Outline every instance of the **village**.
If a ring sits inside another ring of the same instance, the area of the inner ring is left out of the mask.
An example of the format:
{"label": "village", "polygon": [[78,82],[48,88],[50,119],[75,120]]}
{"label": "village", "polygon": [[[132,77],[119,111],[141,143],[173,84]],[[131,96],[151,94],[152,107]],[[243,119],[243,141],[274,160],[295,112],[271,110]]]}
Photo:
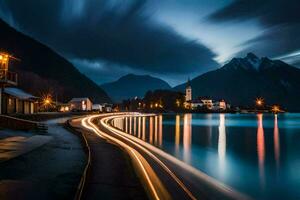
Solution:
{"label": "village", "polygon": [[8,115],[21,114],[32,114],[40,112],[80,112],[96,111],[101,112],[112,112],[112,104],[108,103],[94,103],[87,97],[76,97],[72,98],[69,102],[64,103],[60,102],[54,100],[51,94],[48,94],[43,97],[38,97],[28,93],[29,92],[24,91],[18,87],[18,74],[10,71],[9,68],[9,63],[10,59],[16,59],[16,58],[6,53],[0,52],[0,57],[0,114]]}
{"label": "village", "polygon": [[277,112],[281,111],[277,105],[270,108],[267,108],[263,105],[264,101],[261,97],[255,100],[256,107],[252,109],[241,109],[231,106],[231,104],[223,99],[217,100],[207,97],[201,97],[193,98],[190,80],[187,81],[185,90],[185,94],[174,91],[166,91],[160,90],[146,93],[144,98],[136,98],[125,100],[121,103],[114,104],[107,102],[92,102],[89,97],[74,97],[67,102],[60,102],[55,99],[52,94],[47,94],[40,97],[35,96],[23,90],[18,87],[18,74],[10,71],[9,68],[9,61],[16,58],[6,53],[0,53],[0,82],[1,86],[0,95],[0,114],[15,116],[20,115],[26,115],[38,113],[47,113],[52,112],[67,113],[71,112],[75,113],[94,112],[102,113],[107,112],[132,111],[157,112],[222,112],[257,112],[255,111],[268,112],[270,111]]}

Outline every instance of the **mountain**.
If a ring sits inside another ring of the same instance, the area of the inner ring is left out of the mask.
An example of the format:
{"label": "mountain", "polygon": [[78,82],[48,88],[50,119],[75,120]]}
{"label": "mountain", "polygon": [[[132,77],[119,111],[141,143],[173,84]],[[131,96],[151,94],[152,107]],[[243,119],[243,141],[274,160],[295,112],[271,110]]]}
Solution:
{"label": "mountain", "polygon": [[[236,106],[247,106],[254,104],[254,100],[258,97],[263,97],[267,104],[278,104],[289,110],[298,111],[300,110],[299,104],[300,100],[300,69],[287,64],[279,60],[272,60],[266,57],[259,58],[252,53],[248,53],[246,57],[242,58],[234,58],[222,67],[216,70],[208,72],[193,79],[191,82],[193,98],[200,96],[209,96],[215,99],[224,99]],[[185,83],[174,88],[183,91],[185,87]]]}
{"label": "mountain", "polygon": [[48,47],[33,39],[17,31],[0,19],[0,50],[10,53],[21,60],[20,62],[15,61],[11,64],[10,69],[12,71],[18,72],[19,87],[35,95],[40,96],[50,92],[60,101],[67,101],[74,97],[90,97],[95,102],[109,102],[111,101],[107,94],[96,84],[84,75],[79,72],[71,63]]}
{"label": "mountain", "polygon": [[108,93],[109,93],[112,98],[115,102],[120,102],[123,100],[136,97],[144,97],[145,93],[150,90],[163,89],[171,89],[171,88],[168,83],[158,78],[153,77],[148,75],[139,75],[129,74],[122,77],[116,81],[114,82],[108,83],[101,85],[102,88]]}

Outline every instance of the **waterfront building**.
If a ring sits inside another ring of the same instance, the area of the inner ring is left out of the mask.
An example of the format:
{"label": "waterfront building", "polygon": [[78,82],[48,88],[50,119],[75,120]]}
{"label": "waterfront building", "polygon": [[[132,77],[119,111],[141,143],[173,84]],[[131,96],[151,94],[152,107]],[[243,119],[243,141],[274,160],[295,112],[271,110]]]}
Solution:
{"label": "waterfront building", "polygon": [[2,114],[13,114],[17,113],[22,114],[32,114],[38,111],[38,97],[36,97],[18,88],[10,87],[8,87],[3,89],[2,94],[2,104],[1,106]]}
{"label": "waterfront building", "polygon": [[203,103],[200,99],[195,99],[197,100],[192,100],[191,103],[191,109],[196,110],[194,109],[199,109],[203,108],[204,104]]}
{"label": "waterfront building", "polygon": [[74,98],[69,101],[70,106],[70,110],[73,111],[91,111],[92,109],[92,103],[90,99],[86,97],[82,97],[84,98]]}
{"label": "waterfront building", "polygon": [[70,107],[71,107],[69,103],[59,103],[55,106],[57,106],[59,112],[69,112],[70,111]]}
{"label": "waterfront building", "polygon": [[213,109],[216,110],[226,110],[227,109],[227,105],[225,101],[223,100],[219,100],[221,101],[217,101],[213,103]]}
{"label": "waterfront building", "polygon": [[31,114],[37,112],[38,108],[37,97],[34,96],[16,87],[18,84],[18,77],[16,73],[9,71],[9,59],[17,59],[6,53],[0,52],[0,114],[13,114],[17,113],[26,114]]}
{"label": "waterfront building", "polygon": [[208,97],[198,97],[197,99],[193,99],[192,96],[192,89],[191,84],[189,79],[188,79],[185,90],[185,100],[184,105],[186,109],[190,109],[194,110],[201,109],[215,110],[216,111],[229,109],[230,107],[231,106],[224,101],[226,100],[214,101],[212,98]]}
{"label": "waterfront building", "polygon": [[105,103],[101,104],[102,108],[102,112],[112,112],[113,110],[113,105],[108,103]]}
{"label": "waterfront building", "polygon": [[214,108],[214,104],[212,99],[208,98],[200,98],[203,104],[203,107],[204,105],[207,109],[212,110]]}

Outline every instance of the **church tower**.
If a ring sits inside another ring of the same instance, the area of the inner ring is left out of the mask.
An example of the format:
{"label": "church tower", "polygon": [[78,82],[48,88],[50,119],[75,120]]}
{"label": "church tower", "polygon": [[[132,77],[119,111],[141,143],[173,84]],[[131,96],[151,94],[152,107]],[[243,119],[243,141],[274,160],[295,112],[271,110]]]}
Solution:
{"label": "church tower", "polygon": [[193,100],[192,99],[192,89],[190,81],[190,80],[189,78],[186,85],[185,94],[186,94],[185,97],[186,102]]}

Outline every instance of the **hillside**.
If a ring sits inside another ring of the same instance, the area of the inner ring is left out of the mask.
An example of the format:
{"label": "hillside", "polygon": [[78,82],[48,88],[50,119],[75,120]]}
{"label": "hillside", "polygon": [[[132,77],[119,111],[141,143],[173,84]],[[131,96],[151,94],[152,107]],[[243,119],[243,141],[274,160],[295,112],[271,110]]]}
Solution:
{"label": "hillside", "polygon": [[117,81],[101,85],[101,86],[106,92],[110,94],[112,99],[116,102],[120,102],[123,100],[136,97],[144,97],[145,93],[150,90],[163,89],[169,89],[171,88],[168,83],[160,79],[147,75],[139,75],[129,74],[124,76],[117,80]]}
{"label": "hillside", "polygon": [[40,96],[50,92],[53,96],[57,97],[59,101],[67,101],[74,97],[90,97],[95,102],[109,102],[111,101],[107,94],[96,84],[78,71],[71,63],[48,47],[33,39],[17,31],[0,19],[0,50],[8,52],[21,60],[20,62],[13,62],[10,69],[13,71],[18,72],[19,83],[19,87],[35,95]]}
{"label": "hillside", "polygon": [[[193,93],[193,98],[200,96],[209,96],[216,99],[224,99],[237,106],[242,106],[253,105],[256,97],[263,97],[267,104],[279,104],[290,110],[299,111],[300,109],[298,105],[300,100],[300,69],[291,66],[279,60],[272,60],[266,57],[260,58],[250,52],[245,58],[233,58],[230,62],[219,69],[206,73],[195,78],[191,82]],[[174,88],[177,90],[183,91],[186,85],[182,84]]]}

